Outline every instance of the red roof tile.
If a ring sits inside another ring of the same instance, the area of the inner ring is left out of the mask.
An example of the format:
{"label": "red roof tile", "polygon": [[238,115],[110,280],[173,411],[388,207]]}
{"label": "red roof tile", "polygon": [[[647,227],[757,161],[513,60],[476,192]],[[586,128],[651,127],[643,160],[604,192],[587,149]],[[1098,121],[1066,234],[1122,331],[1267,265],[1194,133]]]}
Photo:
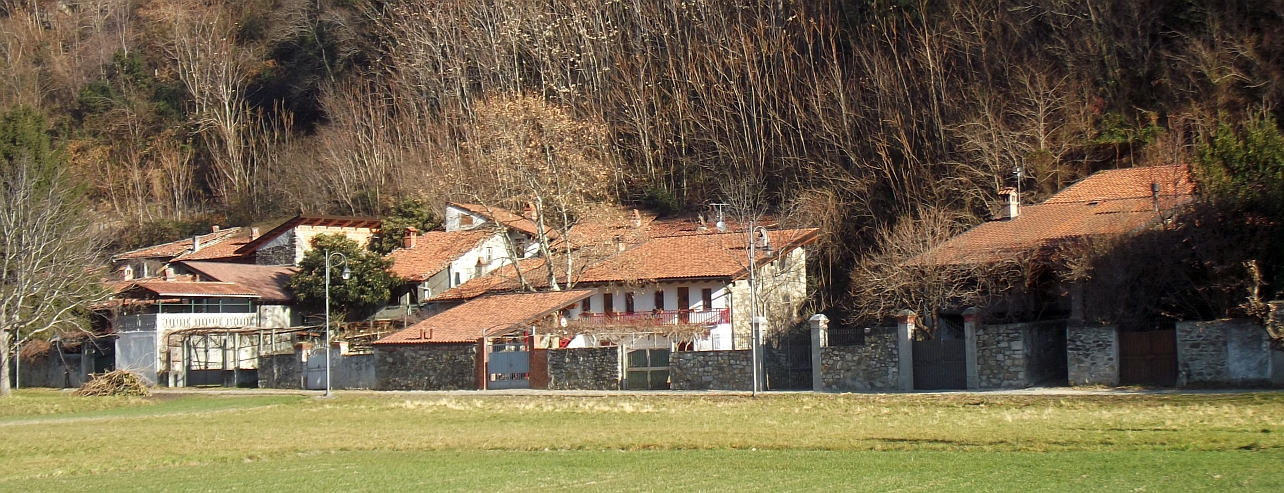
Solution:
{"label": "red roof tile", "polygon": [[988,263],[1051,247],[1068,239],[1101,235],[1119,235],[1133,232],[1155,222],[1160,216],[1155,212],[1151,189],[1152,182],[1160,185],[1160,211],[1170,211],[1192,200],[1193,186],[1186,166],[1177,165],[1126,169],[1099,172],[1051,197],[1041,205],[1023,206],[1015,219],[983,223],[951,239],[924,255],[909,262],[933,265]]}
{"label": "red roof tile", "polygon": [[546,288],[548,284],[548,278],[544,258],[540,257],[518,260],[516,269],[513,264],[507,264],[484,276],[472,279],[432,297],[429,301],[437,302],[442,301],[458,301],[472,299],[491,292],[508,292],[522,289],[521,282],[517,275],[517,267],[530,285],[538,289]]}
{"label": "red roof tile", "polygon": [[[144,258],[149,259],[169,259],[191,253],[192,243],[192,237],[184,239],[138,249],[122,253],[113,257],[113,261]],[[208,246],[216,245],[240,233],[243,228],[234,227],[198,236],[203,250]]]}
{"label": "red roof tile", "polygon": [[[696,234],[654,238],[586,269],[577,282],[584,283],[623,282],[641,280],[656,281],[663,280],[709,278],[739,278],[748,272],[747,233],[742,232]],[[769,231],[771,251],[757,250],[758,262],[767,262],[784,252],[815,241],[817,232],[815,228]]]}
{"label": "red roof tile", "polygon": [[477,341],[484,334],[488,336],[502,335],[510,330],[522,327],[581,301],[593,293],[589,290],[570,290],[529,293],[492,295],[476,299],[445,311],[377,341],[373,344],[467,343]]}
{"label": "red roof tile", "polygon": [[139,289],[160,297],[238,297],[256,298],[260,296],[252,290],[236,283],[226,282],[166,281],[162,280],[142,280],[133,283],[130,287],[121,291],[127,292]]}
{"label": "red roof tile", "polygon": [[393,274],[410,281],[419,282],[424,281],[447,267],[452,262],[479,245],[495,233],[485,229],[447,232],[433,231],[421,234],[416,240],[414,248],[403,248],[392,251],[387,257],[394,262],[390,270]]}
{"label": "red roof tile", "polygon": [[261,302],[285,304],[294,300],[293,295],[286,286],[290,278],[299,271],[296,267],[282,266],[272,266],[218,262],[185,261],[181,264],[205,277],[218,281],[233,283],[247,288],[261,297]]}
{"label": "red roof tile", "polygon": [[[518,215],[501,208],[475,204],[451,203],[450,205],[490,219],[500,224],[523,232],[533,237],[539,236],[537,226],[534,221],[525,217]],[[550,237],[556,237],[555,231],[550,230],[546,230],[546,234]]]}
{"label": "red roof tile", "polygon": [[244,255],[253,254],[261,244],[268,242],[287,231],[301,225],[348,227],[364,227],[372,229],[378,229],[382,223],[378,218],[368,217],[312,215],[301,214],[284,222],[256,238],[238,247],[236,253]]}

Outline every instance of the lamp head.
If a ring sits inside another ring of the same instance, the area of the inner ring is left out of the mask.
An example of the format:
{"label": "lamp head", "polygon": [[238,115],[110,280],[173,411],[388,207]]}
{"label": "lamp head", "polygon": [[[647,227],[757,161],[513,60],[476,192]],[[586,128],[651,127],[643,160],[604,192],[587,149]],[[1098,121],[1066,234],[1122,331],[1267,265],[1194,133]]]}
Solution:
{"label": "lamp head", "polygon": [[341,274],[341,278],[344,280],[348,280],[351,276],[351,272],[349,268],[345,265],[345,266]]}

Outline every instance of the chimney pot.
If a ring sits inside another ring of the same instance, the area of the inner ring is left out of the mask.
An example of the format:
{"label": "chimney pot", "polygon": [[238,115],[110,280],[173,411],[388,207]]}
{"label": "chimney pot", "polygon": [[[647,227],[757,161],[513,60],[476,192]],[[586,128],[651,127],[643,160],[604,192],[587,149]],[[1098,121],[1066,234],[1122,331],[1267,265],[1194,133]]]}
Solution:
{"label": "chimney pot", "polygon": [[640,228],[642,225],[642,221],[640,213],[637,209],[632,209],[632,224],[634,228]]}
{"label": "chimney pot", "polygon": [[528,201],[523,211],[523,216],[527,219],[534,220],[536,217],[536,210],[534,204]]}
{"label": "chimney pot", "polygon": [[176,276],[173,267],[167,267],[164,269],[165,281],[176,281]]}
{"label": "chimney pot", "polygon": [[409,249],[413,249],[417,243],[418,229],[413,227],[408,227],[405,231],[403,239],[403,244],[404,248]]}
{"label": "chimney pot", "polygon": [[998,193],[1003,199],[1002,207],[999,215],[1000,219],[1014,219],[1019,216],[1019,194],[1015,188],[1005,188]]}
{"label": "chimney pot", "polygon": [[220,226],[218,225],[212,225],[211,227],[211,231],[212,233],[216,233],[220,231]]}
{"label": "chimney pot", "polygon": [[626,244],[622,236],[615,236],[615,240],[617,248],[617,252],[623,252],[626,248]]}
{"label": "chimney pot", "polygon": [[192,240],[192,244],[191,251],[195,252],[199,251],[201,247],[200,240],[200,235],[194,235]]}
{"label": "chimney pot", "polygon": [[250,230],[250,240],[253,240],[258,238],[260,234],[260,228],[256,227],[251,227]]}

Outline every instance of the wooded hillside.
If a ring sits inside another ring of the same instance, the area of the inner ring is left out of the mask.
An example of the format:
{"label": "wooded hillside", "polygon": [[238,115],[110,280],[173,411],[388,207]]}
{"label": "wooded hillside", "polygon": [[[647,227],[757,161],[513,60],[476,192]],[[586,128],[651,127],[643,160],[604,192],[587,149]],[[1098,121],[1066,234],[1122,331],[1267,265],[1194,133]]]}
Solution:
{"label": "wooded hillside", "polygon": [[1284,1],[1061,0],[656,1],[398,0],[1,0],[0,22],[0,107],[28,106],[43,111],[77,176],[89,186],[103,223],[122,231],[120,247],[182,234],[209,221],[238,224],[300,212],[378,215],[405,199],[481,201],[518,207],[549,186],[585,202],[620,201],[674,213],[701,210],[747,184],[780,216],[824,228],[817,264],[819,305],[836,305],[848,292],[848,272],[858,257],[879,251],[889,229],[917,218],[948,234],[989,218],[998,189],[1015,184],[1014,168],[1022,167],[1023,202],[1035,202],[1095,170],[1154,163],[1195,162],[1222,124],[1233,134],[1247,115],[1259,115],[1275,128],[1284,81]]}

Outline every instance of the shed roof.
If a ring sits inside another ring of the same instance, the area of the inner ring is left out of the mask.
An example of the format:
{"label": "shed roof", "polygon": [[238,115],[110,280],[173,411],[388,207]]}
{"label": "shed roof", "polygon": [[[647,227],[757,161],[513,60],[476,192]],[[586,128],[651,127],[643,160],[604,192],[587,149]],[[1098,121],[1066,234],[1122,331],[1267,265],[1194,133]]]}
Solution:
{"label": "shed roof", "polygon": [[284,304],[294,301],[294,296],[286,286],[291,277],[298,272],[298,268],[287,266],[271,266],[251,264],[242,264],[218,262],[184,261],[182,265],[204,276],[217,281],[233,283],[247,288],[260,296],[263,303]]}
{"label": "shed roof", "polygon": [[139,280],[121,291],[127,293],[136,290],[141,290],[157,297],[230,297],[259,298],[258,294],[252,290],[236,283],[230,282],[167,281],[163,280]]}
{"label": "shed roof", "polygon": [[497,336],[527,325],[579,302],[592,294],[592,290],[569,290],[528,293],[491,295],[475,299],[424,320],[410,327],[378,340],[373,344],[405,344],[460,343],[474,342],[483,336]]}

